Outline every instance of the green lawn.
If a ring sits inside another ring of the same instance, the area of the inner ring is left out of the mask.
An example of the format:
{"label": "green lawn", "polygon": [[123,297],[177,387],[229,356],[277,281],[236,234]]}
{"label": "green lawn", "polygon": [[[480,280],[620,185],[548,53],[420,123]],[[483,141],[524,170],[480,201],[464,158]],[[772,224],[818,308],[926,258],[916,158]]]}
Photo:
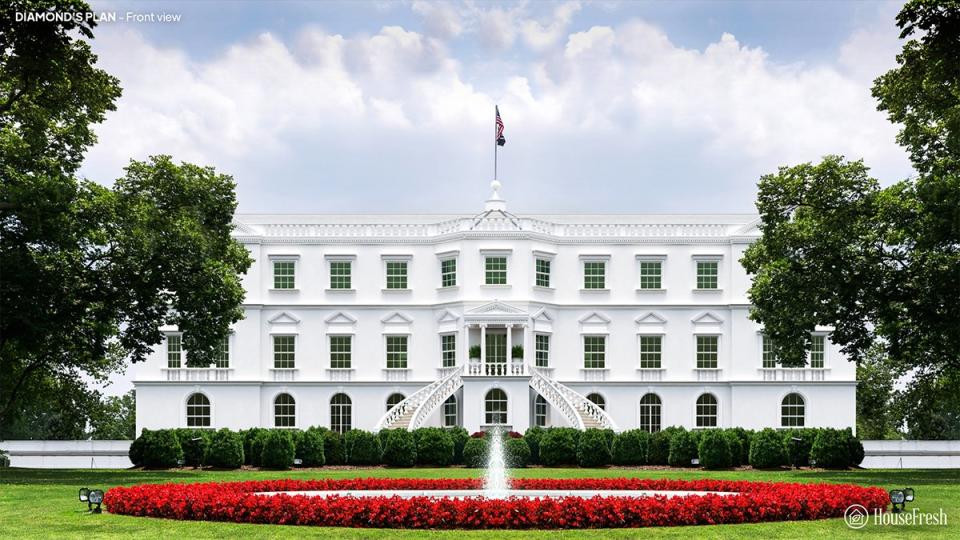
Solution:
{"label": "green lawn", "polygon": [[[234,472],[184,471],[60,470],[0,469],[0,538],[28,538],[47,537],[70,538],[154,537],[183,538],[278,537],[301,538],[307,536],[347,538],[392,537],[407,538],[438,537],[531,537],[532,531],[412,531],[255,525],[165,520],[111,515],[90,515],[76,497],[78,487],[102,488],[139,483],[221,481],[274,478],[411,477],[470,477],[480,474],[474,469],[384,469],[271,472],[239,471]],[[721,478],[770,481],[821,482],[851,483],[880,486],[886,489],[909,486],[916,489],[917,500],[913,506],[924,512],[936,512],[942,508],[948,517],[949,526],[877,526],[870,524],[858,531],[848,529],[842,519],[817,521],[699,527],[594,530],[589,533],[594,537],[634,538],[640,536],[711,538],[721,537],[803,538],[816,536],[847,537],[943,537],[960,538],[960,471],[908,470],[857,471],[709,472],[697,471],[685,472],[623,469],[535,469],[513,471],[517,477],[599,477],[614,476],[684,478]],[[582,537],[583,531],[544,531],[538,537]]]}

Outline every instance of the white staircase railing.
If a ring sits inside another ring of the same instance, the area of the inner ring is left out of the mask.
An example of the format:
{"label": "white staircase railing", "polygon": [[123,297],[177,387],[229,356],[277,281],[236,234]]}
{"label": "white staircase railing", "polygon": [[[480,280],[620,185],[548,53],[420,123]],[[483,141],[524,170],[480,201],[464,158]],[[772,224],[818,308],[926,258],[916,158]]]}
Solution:
{"label": "white staircase railing", "polygon": [[531,368],[532,375],[530,381],[530,386],[563,415],[572,426],[581,429],[586,429],[585,418],[590,419],[602,429],[610,429],[619,431],[614,421],[603,409],[568,387],[559,383],[548,377],[536,368]]}
{"label": "white staircase railing", "polygon": [[[438,392],[446,394],[440,402],[441,403],[449,397],[462,383],[461,373],[463,369],[462,366],[455,369],[443,378],[419,389],[386,412],[376,425],[375,430],[388,429],[392,428],[395,423],[411,414],[413,415],[407,428],[413,430],[414,421],[418,418],[417,414],[424,405],[432,406],[431,413],[439,404],[434,407],[432,396]],[[452,391],[446,392],[451,384],[456,384]]]}
{"label": "white staircase railing", "polygon": [[421,428],[431,414],[463,385],[462,374],[463,370],[462,366],[440,381],[440,384],[424,399],[411,418],[408,429],[413,430]]}

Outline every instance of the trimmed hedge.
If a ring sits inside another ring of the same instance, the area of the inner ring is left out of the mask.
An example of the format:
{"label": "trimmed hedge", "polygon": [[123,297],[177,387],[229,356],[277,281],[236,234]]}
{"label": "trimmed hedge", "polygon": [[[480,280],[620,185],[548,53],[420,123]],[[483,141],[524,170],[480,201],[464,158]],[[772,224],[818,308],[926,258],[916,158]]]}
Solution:
{"label": "trimmed hedge", "polygon": [[402,429],[396,429],[390,431],[386,438],[386,444],[383,450],[383,462],[388,465],[396,467],[411,467],[416,463],[417,457],[417,452],[415,443],[412,432]]}
{"label": "trimmed hedge", "polygon": [[706,469],[722,469],[731,467],[732,463],[732,455],[729,442],[728,437],[723,430],[715,429],[705,431],[701,434],[698,446],[699,464]]}
{"label": "trimmed hedge", "polygon": [[543,427],[534,426],[527,429],[523,437],[530,450],[530,463],[536,464],[540,464],[540,442],[546,431]]}
{"label": "trimmed hedge", "polygon": [[577,462],[582,467],[596,467],[605,466],[609,464],[611,460],[611,452],[608,443],[608,437],[604,430],[594,429],[588,429],[580,434],[579,440],[577,446]]}
{"label": "trimmed hedge", "polygon": [[183,456],[183,451],[178,439],[173,430],[165,430],[151,431],[145,435],[142,453],[142,457],[143,466],[149,468],[171,468],[180,466]]}
{"label": "trimmed hedge", "polygon": [[420,428],[414,431],[414,437],[416,445],[417,464],[422,465],[446,466],[452,463],[454,459],[454,443],[450,433],[442,428],[429,427],[427,428]]}
{"label": "trimmed hedge", "polygon": [[285,470],[293,466],[295,455],[295,448],[292,436],[290,432],[278,429],[274,429],[259,437],[256,440],[262,441],[262,453],[260,462],[262,467],[272,469]]}
{"label": "trimmed hedge", "polygon": [[808,428],[806,429],[795,428],[783,431],[783,441],[787,464],[795,467],[809,466],[810,453],[814,441],[817,435],[820,430]]}
{"label": "trimmed hedge", "polygon": [[541,463],[548,466],[569,465],[577,464],[577,451],[580,432],[573,428],[549,428],[540,441],[539,450]]}
{"label": "trimmed hedge", "polygon": [[743,444],[738,434],[732,430],[721,430],[726,439],[730,450],[731,460],[731,466],[737,467],[745,464],[743,452]]}
{"label": "trimmed hedge", "polygon": [[484,438],[471,438],[465,444],[463,454],[465,466],[472,468],[480,468],[485,467],[487,463],[488,445],[488,441]]}
{"label": "trimmed hedge", "polygon": [[449,433],[454,444],[454,451],[453,464],[463,464],[464,462],[463,452],[465,444],[470,439],[469,432],[462,427],[458,426],[456,427],[446,428]]}
{"label": "trimmed hedge", "polygon": [[240,468],[244,462],[244,458],[243,439],[239,433],[223,428],[210,435],[204,458],[206,464],[216,468],[231,469]]}
{"label": "trimmed hedge", "polygon": [[845,430],[829,429],[819,430],[810,451],[810,459],[817,467],[828,468],[846,468],[852,466],[857,466],[864,460],[862,443],[853,436],[852,432],[849,428]]}
{"label": "trimmed hedge", "polygon": [[243,438],[245,463],[252,466],[260,466],[262,454],[262,439],[270,430],[263,428],[252,428],[243,432]]}
{"label": "trimmed hedge", "polygon": [[381,458],[383,453],[378,436],[374,433],[358,429],[353,429],[343,434],[343,445],[347,464],[354,465],[375,465],[381,463]]}
{"label": "trimmed hedge", "polygon": [[294,438],[295,446],[295,458],[301,461],[300,466],[305,467],[319,467],[324,465],[326,461],[324,449],[325,444],[323,436],[320,431],[312,429],[308,429],[303,431],[297,432]]}
{"label": "trimmed hedge", "polygon": [[185,428],[175,429],[175,433],[180,443],[184,455],[183,459],[184,465],[198,468],[203,466],[205,462],[205,457],[210,444],[211,432],[208,430]]}
{"label": "trimmed hedge", "polygon": [[148,438],[152,432],[148,429],[144,428],[139,436],[134,439],[131,444],[128,451],[128,456],[132,463],[136,467],[144,467],[144,450],[146,438]]}
{"label": "trimmed hedge", "polygon": [[620,465],[643,465],[647,463],[647,456],[651,435],[646,431],[638,429],[624,431],[616,436],[611,449],[611,458],[613,463]]}
{"label": "trimmed hedge", "polygon": [[318,430],[324,439],[324,452],[326,464],[331,465],[342,465],[346,463],[346,458],[343,446],[343,435],[327,428],[319,427],[315,428],[309,428]]}
{"label": "trimmed hedge", "polygon": [[786,462],[786,456],[784,451],[782,435],[776,430],[770,428],[766,428],[754,434],[751,443],[749,458],[750,465],[756,468],[774,468],[783,466]]}
{"label": "trimmed hedge", "polygon": [[694,432],[687,431],[684,429],[679,429],[671,436],[668,459],[668,465],[675,467],[693,467],[692,460],[698,457],[697,436]]}
{"label": "trimmed hedge", "polygon": [[651,465],[668,465],[670,447],[672,436],[676,429],[671,427],[652,434],[648,446],[647,463]]}
{"label": "trimmed hedge", "polygon": [[523,438],[517,439],[509,437],[505,439],[504,445],[505,457],[507,466],[513,468],[523,468],[527,466],[530,460],[530,447]]}

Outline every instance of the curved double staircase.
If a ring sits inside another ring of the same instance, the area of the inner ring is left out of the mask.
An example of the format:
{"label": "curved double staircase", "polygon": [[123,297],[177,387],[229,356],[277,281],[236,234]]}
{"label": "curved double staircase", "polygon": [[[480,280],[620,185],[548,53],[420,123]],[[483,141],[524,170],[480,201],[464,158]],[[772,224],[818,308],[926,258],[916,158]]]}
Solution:
{"label": "curved double staircase", "polygon": [[[536,368],[531,368],[529,385],[563,416],[571,426],[580,429],[596,428],[618,430],[616,424],[604,410],[572,389],[548,377],[546,373]],[[377,423],[376,430],[402,428],[413,430],[422,427],[431,414],[463,385],[463,366],[460,366],[441,379],[422,388],[393,407]]]}

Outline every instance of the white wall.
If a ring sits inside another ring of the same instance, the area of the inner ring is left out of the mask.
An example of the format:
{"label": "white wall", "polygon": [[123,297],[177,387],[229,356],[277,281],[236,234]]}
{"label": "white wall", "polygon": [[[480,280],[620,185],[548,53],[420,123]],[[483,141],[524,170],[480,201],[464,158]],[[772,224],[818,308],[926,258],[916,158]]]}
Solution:
{"label": "white wall", "polygon": [[132,441],[118,440],[81,440],[58,441],[28,440],[9,440],[0,442],[0,448],[8,453],[12,467],[27,468],[82,468],[115,469],[129,468],[133,466],[128,457],[129,447]]}
{"label": "white wall", "polygon": [[866,457],[860,466],[871,469],[884,468],[890,469],[909,468],[953,469],[960,468],[960,441],[934,441],[882,440],[862,440]]}

